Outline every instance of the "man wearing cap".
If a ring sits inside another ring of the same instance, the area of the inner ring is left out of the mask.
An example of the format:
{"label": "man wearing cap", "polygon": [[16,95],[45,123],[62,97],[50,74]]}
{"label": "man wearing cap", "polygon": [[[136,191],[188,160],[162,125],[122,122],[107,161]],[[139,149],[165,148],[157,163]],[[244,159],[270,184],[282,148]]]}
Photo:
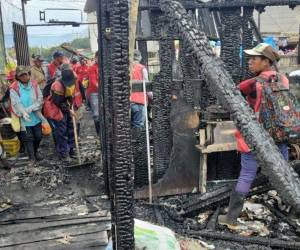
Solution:
{"label": "man wearing cap", "polygon": [[42,131],[41,124],[43,120],[41,113],[43,98],[41,91],[38,85],[35,81],[30,80],[30,71],[29,67],[23,66],[18,66],[16,69],[16,81],[10,86],[10,90],[11,112],[15,115],[20,118],[20,122],[21,128],[20,137],[25,146],[28,156],[30,160],[30,166],[34,166],[37,161],[43,159],[38,155],[38,150],[42,136]]}
{"label": "man wearing cap", "polygon": [[[281,77],[281,81],[287,88],[289,85],[288,79],[283,75],[276,72],[273,68],[274,65],[280,58],[278,54],[269,44],[261,43],[252,49],[243,51],[250,56],[249,63],[249,71],[257,77],[243,81],[238,86],[243,96],[245,96],[250,106],[258,116],[262,99],[263,90],[262,81],[269,81],[277,77]],[[231,195],[229,205],[228,214],[219,216],[219,223],[232,229],[236,229],[241,226],[236,222],[243,208],[244,200],[247,195],[256,176],[257,168],[257,163],[255,157],[241,135],[239,131],[236,132],[237,145],[237,149],[241,154],[241,169],[238,181]],[[288,160],[288,148],[287,144],[279,144],[278,147],[285,159]]]}
{"label": "man wearing cap", "polygon": [[42,62],[43,64],[44,60],[40,55],[32,55],[33,62],[33,66],[31,68],[31,79],[36,81],[41,89],[41,90],[44,89],[46,82],[45,72],[44,71],[42,67]]}
{"label": "man wearing cap", "polygon": [[63,64],[64,60],[64,53],[60,51],[55,51],[53,55],[53,61],[48,65],[47,80],[56,79],[60,77],[61,75],[61,65]]}
{"label": "man wearing cap", "polygon": [[54,132],[54,136],[56,145],[56,150],[58,154],[59,159],[63,161],[70,162],[70,156],[74,156],[75,152],[74,151],[75,145],[73,124],[72,120],[72,116],[75,115],[72,110],[73,103],[75,94],[75,86],[76,78],[70,64],[62,64],[61,69],[61,77],[54,82],[51,87],[51,94],[50,99],[53,104],[52,108],[56,109],[45,113],[54,115],[53,116],[45,115],[49,122]]}

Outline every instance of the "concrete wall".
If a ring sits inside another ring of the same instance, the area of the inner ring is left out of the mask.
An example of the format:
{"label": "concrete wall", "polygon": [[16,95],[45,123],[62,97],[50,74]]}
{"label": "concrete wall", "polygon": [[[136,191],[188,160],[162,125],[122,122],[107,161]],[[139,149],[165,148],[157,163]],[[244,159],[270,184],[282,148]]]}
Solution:
{"label": "concrete wall", "polygon": [[[294,10],[291,9],[287,6],[274,6],[272,7],[266,7],[266,11],[265,12],[261,14],[261,32],[264,33],[272,33],[277,34],[282,33],[282,35],[287,34],[299,34],[300,16],[300,6],[295,7]],[[258,19],[258,12],[255,11],[254,17],[257,23]]]}

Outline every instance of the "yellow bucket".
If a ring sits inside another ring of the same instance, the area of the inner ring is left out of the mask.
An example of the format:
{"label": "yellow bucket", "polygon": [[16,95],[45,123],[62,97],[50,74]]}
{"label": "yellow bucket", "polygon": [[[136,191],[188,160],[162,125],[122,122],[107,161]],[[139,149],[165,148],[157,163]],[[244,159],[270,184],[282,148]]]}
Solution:
{"label": "yellow bucket", "polygon": [[8,155],[8,156],[12,157],[18,154],[18,153],[20,149],[20,142],[16,136],[14,139],[6,140],[0,140],[0,144],[3,146],[4,150]]}

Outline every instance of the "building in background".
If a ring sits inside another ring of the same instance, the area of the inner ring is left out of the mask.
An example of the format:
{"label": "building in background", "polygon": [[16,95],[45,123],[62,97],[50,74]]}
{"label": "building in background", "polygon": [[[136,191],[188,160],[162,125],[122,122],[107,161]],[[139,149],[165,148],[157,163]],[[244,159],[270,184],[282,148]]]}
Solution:
{"label": "building in background", "polygon": [[[87,0],[83,11],[87,13],[87,19],[88,23],[97,23],[97,17],[96,13],[97,5],[97,1],[95,0]],[[96,24],[89,24],[89,34],[91,50],[94,52],[98,50],[98,28]]]}
{"label": "building in background", "polygon": [[299,61],[299,50],[300,16],[300,6],[296,6],[293,10],[286,6],[274,6],[270,7],[266,7],[265,12],[259,15],[259,13],[255,11],[254,18],[259,27],[263,37],[270,39],[274,39],[275,43],[281,54],[280,66],[281,70],[288,73],[292,71],[296,70],[300,68]]}

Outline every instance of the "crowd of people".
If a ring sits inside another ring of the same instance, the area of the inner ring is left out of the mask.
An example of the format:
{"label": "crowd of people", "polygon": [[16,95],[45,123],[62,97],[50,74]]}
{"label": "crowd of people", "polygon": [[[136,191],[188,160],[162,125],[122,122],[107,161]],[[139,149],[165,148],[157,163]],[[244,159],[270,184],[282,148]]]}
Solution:
{"label": "crowd of people", "polygon": [[[70,162],[72,158],[76,157],[74,132],[80,133],[80,119],[82,116],[84,105],[92,111],[96,130],[98,135],[100,130],[99,124],[98,91],[99,86],[98,73],[98,53],[96,53],[93,62],[89,62],[85,57],[80,57],[79,62],[73,58],[71,62],[62,51],[56,51],[53,55],[53,60],[46,68],[43,66],[44,60],[41,55],[32,55],[32,66],[28,66],[18,65],[15,70],[8,72],[7,77],[7,90],[0,96],[2,117],[9,116],[11,119],[11,124],[18,137],[21,144],[20,153],[26,153],[30,160],[30,166],[35,166],[37,162],[44,158],[40,155],[39,146],[43,136],[52,133],[55,148],[58,159],[64,162]],[[75,128],[72,124],[76,124]]]}
{"label": "crowd of people", "polygon": [[[37,162],[44,158],[40,155],[39,146],[44,135],[52,134],[57,157],[63,162],[70,162],[72,158],[77,158],[76,151],[75,134],[80,135],[80,120],[85,109],[90,110],[93,118],[97,135],[99,135],[100,131],[99,103],[98,96],[99,92],[98,57],[98,51],[92,61],[82,56],[69,58],[61,51],[56,51],[53,55],[53,60],[45,67],[44,58],[40,55],[32,55],[32,64],[30,67],[19,65],[15,69],[7,73],[7,88],[3,95],[0,95],[1,106],[0,113],[11,118],[12,127],[16,133],[21,144],[20,153],[26,153],[30,160],[30,166],[35,166]],[[146,100],[143,92],[135,92],[130,95],[131,107],[131,123],[132,127],[140,128],[144,126],[145,122],[145,109],[148,103],[152,98],[152,93],[147,93]],[[138,50],[135,50],[131,78],[135,81],[148,81],[148,73],[146,67],[140,63],[142,59],[141,54]]]}

